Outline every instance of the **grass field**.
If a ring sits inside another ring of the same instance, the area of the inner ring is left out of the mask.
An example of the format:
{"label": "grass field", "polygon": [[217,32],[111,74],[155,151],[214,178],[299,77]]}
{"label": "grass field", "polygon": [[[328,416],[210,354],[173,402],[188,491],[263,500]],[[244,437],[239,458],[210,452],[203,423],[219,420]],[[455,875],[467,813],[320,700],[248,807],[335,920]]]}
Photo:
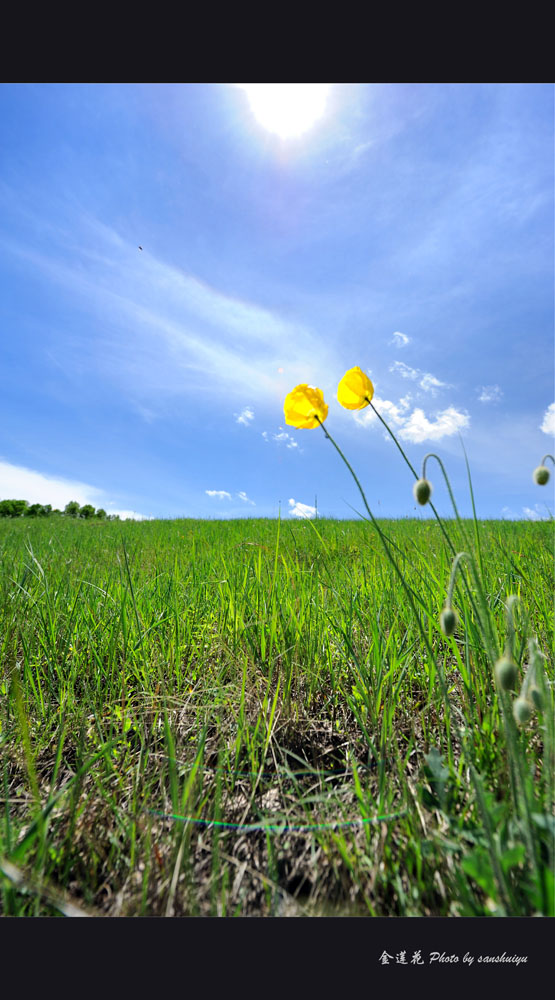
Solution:
{"label": "grass field", "polygon": [[[552,522],[445,522],[455,551],[479,544],[480,575],[474,578],[461,560],[452,600],[459,619],[453,636],[444,636],[438,621],[449,583],[453,555],[436,520],[379,521],[380,534],[366,521],[192,520],[98,523],[55,517],[44,519],[4,519],[0,526],[1,577],[0,748],[0,876],[2,912],[7,915],[92,914],[119,915],[528,915],[553,913],[553,526]],[[534,712],[526,725],[517,726],[511,709],[530,661],[535,672]],[[493,668],[506,643],[507,629],[519,670],[515,692],[497,685]]]}

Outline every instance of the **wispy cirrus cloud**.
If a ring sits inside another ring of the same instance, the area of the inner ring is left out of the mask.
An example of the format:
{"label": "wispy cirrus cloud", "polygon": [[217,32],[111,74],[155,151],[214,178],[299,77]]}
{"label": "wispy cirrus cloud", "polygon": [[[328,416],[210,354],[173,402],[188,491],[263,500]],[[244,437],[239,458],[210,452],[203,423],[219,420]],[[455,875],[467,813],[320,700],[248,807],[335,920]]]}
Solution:
{"label": "wispy cirrus cloud", "polygon": [[[230,492],[225,490],[205,490],[205,494],[212,498],[216,498],[221,501],[224,500],[232,501],[232,496]],[[255,506],[255,502],[248,497],[245,491],[238,491],[234,495],[242,501],[248,504]]]}
{"label": "wispy cirrus cloud", "polygon": [[235,495],[244,502],[254,506],[255,502],[250,499],[247,495],[245,491],[240,491]]}
{"label": "wispy cirrus cloud", "polygon": [[266,431],[262,432],[262,436],[266,442],[272,440],[279,444],[285,444],[288,449],[293,449],[298,447],[297,441],[288,433],[279,428],[279,433],[270,433]]}
{"label": "wispy cirrus cloud", "polygon": [[231,500],[231,495],[228,491],[222,490],[205,490],[206,494],[211,497],[216,497],[221,500],[226,499]]}
{"label": "wispy cirrus cloud", "polygon": [[236,423],[242,424],[248,426],[253,421],[254,417],[254,413],[252,409],[247,406],[242,410],[240,414],[233,414],[236,418]]}
{"label": "wispy cirrus cloud", "polygon": [[544,415],[540,428],[543,432],[549,435],[555,435],[555,402],[549,405]]}
{"label": "wispy cirrus cloud", "polygon": [[425,373],[419,383],[420,387],[425,391],[435,395],[438,389],[450,387],[448,383],[445,383],[438,379],[430,373]]}
{"label": "wispy cirrus cloud", "polygon": [[400,361],[396,361],[390,366],[389,371],[400,375],[404,378],[417,381],[421,389],[436,396],[438,390],[451,387],[451,385],[440,380],[431,373],[423,373],[420,369],[416,369]]}
{"label": "wispy cirrus cloud", "polygon": [[[181,269],[157,256],[145,243],[140,253],[135,244],[75,205],[58,204],[60,219],[58,224],[28,210],[20,219],[18,240],[0,233],[0,246],[13,263],[19,263],[33,279],[62,287],[69,303],[86,317],[84,324],[73,325],[67,337],[58,329],[44,348],[52,364],[62,363],[67,376],[79,377],[85,372],[118,384],[129,401],[152,419],[157,403],[192,392],[206,393],[206,385],[223,387],[227,398],[247,395],[261,406],[279,404],[283,395],[283,357],[290,358],[287,373],[293,383],[309,379],[323,385],[336,377],[335,348],[323,342],[317,331],[303,323],[281,316],[278,310],[224,292],[194,274]],[[247,426],[255,416],[252,404],[236,414],[237,422]],[[13,208],[18,199],[3,186],[0,194]],[[94,337],[85,329],[93,316]],[[37,230],[44,238],[44,246],[36,238]],[[71,212],[71,225],[62,221]]]}
{"label": "wispy cirrus cloud", "polygon": [[407,346],[411,342],[411,338],[410,338],[405,334],[399,331],[395,331],[390,342],[390,344],[401,348]]}
{"label": "wispy cirrus cloud", "polygon": [[418,369],[413,368],[405,363],[398,361],[394,361],[388,371],[396,373],[407,379],[416,380],[419,376],[420,373]]}
{"label": "wispy cirrus cloud", "polygon": [[500,401],[503,395],[501,388],[497,385],[492,385],[479,387],[477,391],[479,392],[478,398],[479,402],[485,403],[496,402]]}

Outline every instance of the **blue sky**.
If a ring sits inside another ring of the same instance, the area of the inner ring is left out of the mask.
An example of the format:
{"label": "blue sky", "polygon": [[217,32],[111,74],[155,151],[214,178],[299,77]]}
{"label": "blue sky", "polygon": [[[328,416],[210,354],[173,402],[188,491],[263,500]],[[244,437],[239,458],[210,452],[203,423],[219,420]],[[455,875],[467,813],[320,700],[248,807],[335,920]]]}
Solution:
{"label": "blue sky", "polygon": [[[471,512],[460,433],[469,457],[480,517],[542,517],[554,509],[552,481],[543,489],[532,482],[532,471],[554,447],[553,234],[553,86],[541,84],[331,85],[322,117],[302,134],[283,138],[257,121],[247,91],[229,84],[189,85],[3,85],[0,89],[0,124],[4,141],[0,167],[0,410],[0,496],[64,506],[70,499],[141,517],[271,517],[310,514],[316,500],[321,515],[353,518],[361,503],[354,483],[320,430],[297,430],[284,423],[283,397],[301,381],[320,387],[330,408],[326,425],[355,467],[376,516],[415,516],[411,474],[371,411],[347,412],[336,401],[336,386],[346,370],[358,364],[374,381],[376,407],[396,432],[415,467],[432,451],[447,465],[461,512]],[[428,467],[438,510],[449,515],[448,497],[435,463]]]}

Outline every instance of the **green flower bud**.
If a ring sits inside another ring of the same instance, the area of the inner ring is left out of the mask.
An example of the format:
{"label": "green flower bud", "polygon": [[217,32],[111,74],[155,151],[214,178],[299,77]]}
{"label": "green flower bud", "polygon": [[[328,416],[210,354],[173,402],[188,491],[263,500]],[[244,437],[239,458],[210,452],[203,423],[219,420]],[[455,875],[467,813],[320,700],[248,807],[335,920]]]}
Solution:
{"label": "green flower bud", "polygon": [[429,481],[425,479],[420,479],[413,485],[413,493],[415,498],[420,505],[424,505],[429,501],[432,491],[432,487]]}
{"label": "green flower bud", "polygon": [[534,481],[539,485],[544,485],[548,482],[550,474],[548,469],[544,465],[540,465],[534,470],[533,477]]}
{"label": "green flower bud", "polygon": [[543,706],[543,699],[540,690],[535,686],[531,686],[529,690],[529,695],[531,700],[536,708],[541,710]]}
{"label": "green flower bud", "polygon": [[515,701],[513,707],[513,712],[515,720],[519,724],[525,725],[530,720],[533,710],[532,704],[526,699],[522,697],[518,697]]}
{"label": "green flower bud", "polygon": [[511,690],[516,686],[517,676],[517,664],[506,655],[499,659],[495,665],[495,674],[497,682],[502,689],[507,690]]}
{"label": "green flower bud", "polygon": [[457,624],[457,615],[450,606],[443,609],[440,615],[440,626],[444,635],[448,637],[452,635]]}

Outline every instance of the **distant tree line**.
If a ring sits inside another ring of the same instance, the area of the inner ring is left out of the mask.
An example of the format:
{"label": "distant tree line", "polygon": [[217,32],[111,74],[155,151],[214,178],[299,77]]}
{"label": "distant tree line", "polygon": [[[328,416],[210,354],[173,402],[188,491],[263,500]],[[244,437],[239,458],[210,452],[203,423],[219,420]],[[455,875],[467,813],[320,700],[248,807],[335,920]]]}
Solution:
{"label": "distant tree line", "polygon": [[53,515],[57,515],[75,518],[82,518],[89,519],[93,518],[110,520],[119,520],[119,515],[110,515],[102,508],[96,509],[90,504],[80,505],[75,501],[70,501],[63,510],[55,509],[49,504],[44,505],[39,503],[29,504],[27,500],[7,499],[0,501],[0,517],[47,517]]}

